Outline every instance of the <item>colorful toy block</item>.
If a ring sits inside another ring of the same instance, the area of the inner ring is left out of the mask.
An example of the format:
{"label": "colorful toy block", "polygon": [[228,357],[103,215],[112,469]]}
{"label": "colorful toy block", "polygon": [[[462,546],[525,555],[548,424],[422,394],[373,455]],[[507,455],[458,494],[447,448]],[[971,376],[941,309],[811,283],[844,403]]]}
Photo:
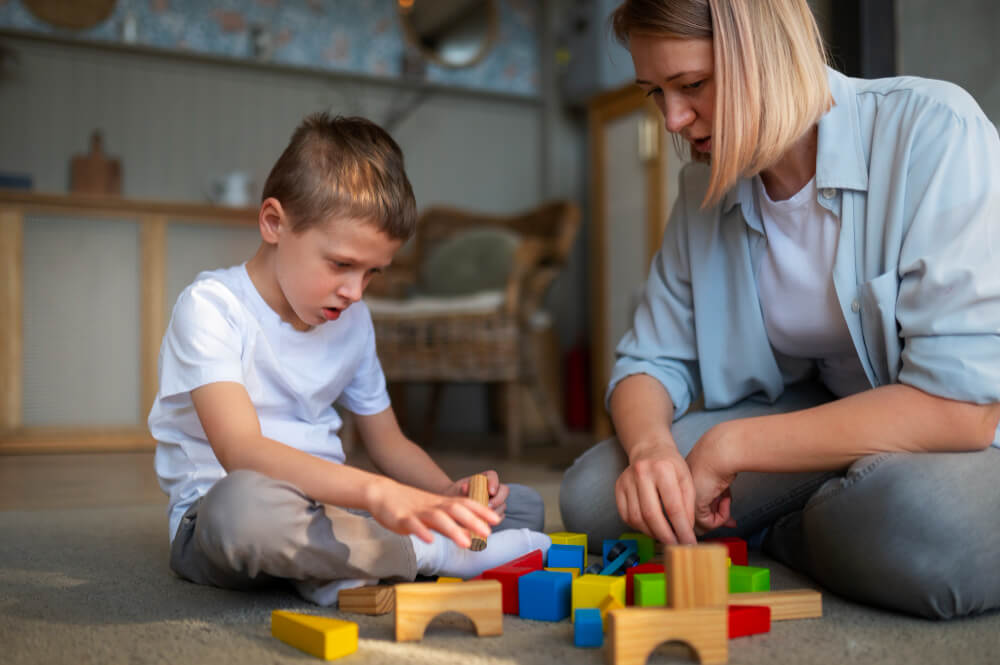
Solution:
{"label": "colorful toy block", "polygon": [[771,624],[771,610],[768,606],[732,605],[728,607],[728,635],[729,639],[769,632]]}
{"label": "colorful toy block", "polygon": [[553,544],[581,545],[586,553],[587,549],[588,542],[586,534],[570,532],[556,532],[548,534]]}
{"label": "colorful toy block", "polygon": [[611,595],[607,596],[599,603],[598,608],[601,614],[603,625],[606,625],[607,617],[609,612],[618,609],[622,609],[624,606],[618,599]]}
{"label": "colorful toy block", "polygon": [[600,573],[602,575],[624,575],[627,569],[633,567],[639,563],[639,557],[637,552],[626,550],[605,566]]}
{"label": "colorful toy block", "polygon": [[731,594],[728,599],[729,605],[751,605],[766,606],[771,609],[771,621],[813,618],[822,617],[822,600],[820,592],[806,589],[795,590],[754,592]]}
{"label": "colorful toy block", "polygon": [[543,555],[541,550],[535,550],[530,553],[506,563],[501,566],[483,572],[481,576],[483,580],[495,580],[501,582],[503,601],[503,612],[507,614],[519,615],[518,586],[518,581],[521,576],[530,572],[543,569]]}
{"label": "colorful toy block", "polygon": [[633,576],[634,590],[634,605],[642,607],[654,607],[658,606],[662,607],[666,605],[666,582],[664,573],[644,573]]}
{"label": "colorful toy block", "polygon": [[608,539],[603,541],[602,551],[603,555],[602,560],[605,567],[622,554],[626,552],[638,553],[638,543],[634,540],[622,540]]}
{"label": "colorful toy block", "polygon": [[573,576],[568,573],[543,571],[531,572],[520,577],[518,581],[519,612],[520,618],[545,621],[561,621],[569,616],[571,607]]}
{"label": "colorful toy block", "polygon": [[626,605],[634,605],[634,575],[646,573],[663,573],[665,569],[663,564],[655,563],[641,563],[626,570]]}
{"label": "colorful toy block", "polygon": [[460,583],[464,581],[461,578],[453,577],[439,576],[436,580],[437,583]]}
{"label": "colorful toy block", "polygon": [[758,567],[736,565],[732,565],[729,569],[729,593],[757,592],[770,590],[770,584],[769,569]]}
{"label": "colorful toy block", "polygon": [[271,632],[272,636],[300,650],[322,659],[329,660],[353,653],[358,649],[358,623],[330,618],[296,613],[280,610],[273,610],[271,616]]}
{"label": "colorful toy block", "polygon": [[570,573],[574,579],[582,574],[580,569],[576,568],[547,567],[542,570],[553,572],[559,572]]}
{"label": "colorful toy block", "polygon": [[546,566],[551,567],[574,568],[582,571],[586,563],[586,553],[582,545],[572,545],[552,544],[548,551]]}
{"label": "colorful toy block", "polygon": [[599,575],[604,568],[603,564],[599,562],[594,563],[589,565],[583,572],[584,575]]}
{"label": "colorful toy block", "polygon": [[394,607],[394,587],[387,585],[378,585],[376,586],[368,586],[351,589],[341,589],[338,594],[338,607],[341,611],[373,615],[380,615],[392,612]]}
{"label": "colorful toy block", "polygon": [[612,596],[624,606],[625,596],[625,577],[596,575],[591,574],[580,576],[572,582],[572,607],[573,611],[580,608],[597,608],[606,596]]}
{"label": "colorful toy block", "polygon": [[637,542],[640,564],[646,563],[653,559],[655,552],[655,541],[648,535],[638,532],[627,532],[619,535],[619,540],[634,540]]}
{"label": "colorful toy block", "polygon": [[746,566],[748,563],[748,553],[746,540],[736,537],[724,537],[722,538],[716,538],[706,539],[702,542],[709,543],[718,543],[726,546],[733,564]]}
{"label": "colorful toy block", "polygon": [[454,611],[465,615],[473,622],[477,636],[502,635],[502,593],[500,584],[495,579],[458,584],[435,584],[419,583],[399,584],[395,586],[395,633],[397,642],[421,640],[428,624],[440,613]]}
{"label": "colorful toy block", "polygon": [[574,645],[578,647],[597,648],[603,646],[603,624],[599,608],[581,608],[576,610],[573,617],[574,629]]}

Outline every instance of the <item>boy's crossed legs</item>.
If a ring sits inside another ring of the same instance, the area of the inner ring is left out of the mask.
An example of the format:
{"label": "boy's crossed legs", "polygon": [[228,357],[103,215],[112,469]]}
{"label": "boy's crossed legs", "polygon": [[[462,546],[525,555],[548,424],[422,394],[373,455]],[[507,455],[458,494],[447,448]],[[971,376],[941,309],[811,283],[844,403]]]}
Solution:
{"label": "boy's crossed legs", "polygon": [[550,540],[540,532],[544,521],[544,505],[535,490],[512,483],[505,519],[493,530],[487,550],[475,553],[460,548],[449,539],[436,533],[433,545],[389,531],[368,516],[313,501],[292,484],[251,471],[235,471],[219,481],[185,513],[171,548],[170,566],[179,576],[197,583],[235,589],[250,589],[270,585],[282,579],[292,581],[303,596],[321,604],[333,604],[339,589],[379,581],[411,581],[419,574],[470,577],[535,549],[547,550]]}

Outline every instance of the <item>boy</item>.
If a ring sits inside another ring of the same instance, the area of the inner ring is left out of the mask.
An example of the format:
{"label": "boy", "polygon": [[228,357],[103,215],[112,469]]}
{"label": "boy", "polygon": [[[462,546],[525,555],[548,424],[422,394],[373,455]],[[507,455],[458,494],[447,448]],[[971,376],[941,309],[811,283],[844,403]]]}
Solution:
{"label": "boy", "polygon": [[[244,265],[203,273],[179,296],[161,347],[159,391],[149,417],[149,428],[158,443],[155,464],[161,486],[169,495],[171,568],[186,580],[228,588],[252,588],[288,579],[305,598],[323,605],[334,603],[339,589],[388,579],[411,580],[418,574],[470,577],[534,549],[547,550],[550,540],[540,532],[545,512],[539,495],[527,487],[500,485],[496,472],[488,471],[489,508],[465,498],[468,478],[452,482],[430,457],[401,433],[391,407],[377,357],[370,314],[360,298],[371,277],[385,268],[415,226],[416,206],[399,147],[385,131],[367,120],[314,114],[299,126],[265,182],[258,220],[263,243]],[[357,415],[358,428],[369,455],[384,477],[347,466],[337,433],[342,423],[332,405],[336,401]],[[484,552],[469,552],[470,531],[485,537],[499,523]]]}

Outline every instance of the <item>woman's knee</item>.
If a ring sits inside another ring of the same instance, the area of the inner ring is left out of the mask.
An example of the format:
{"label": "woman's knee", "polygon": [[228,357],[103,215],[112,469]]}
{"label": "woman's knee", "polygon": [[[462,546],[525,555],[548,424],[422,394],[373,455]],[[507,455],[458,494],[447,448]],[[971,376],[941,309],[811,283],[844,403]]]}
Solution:
{"label": "woman's knee", "polygon": [[815,571],[824,583],[862,601],[931,618],[952,618],[1000,607],[1000,582],[994,572],[1000,567],[1000,534],[987,527],[1000,509],[1000,495],[990,488],[1000,470],[1000,449],[991,454],[976,459],[979,453],[892,455],[871,456],[857,462],[843,479],[831,481],[810,500],[802,514],[806,542],[814,560]]}

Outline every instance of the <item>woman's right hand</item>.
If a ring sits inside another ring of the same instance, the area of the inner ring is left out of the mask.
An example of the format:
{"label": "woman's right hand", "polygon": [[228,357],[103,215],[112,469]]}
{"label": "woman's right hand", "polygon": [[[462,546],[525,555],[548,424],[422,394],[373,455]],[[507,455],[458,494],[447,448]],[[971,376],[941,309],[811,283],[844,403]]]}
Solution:
{"label": "woman's right hand", "polygon": [[483,538],[488,538],[491,528],[500,522],[500,517],[491,509],[468,498],[440,495],[403,484],[388,478],[383,478],[370,484],[366,492],[367,509],[378,523],[391,531],[403,535],[413,534],[429,544],[433,539],[432,530],[452,539],[459,547],[468,548],[471,544],[469,531]]}
{"label": "woman's right hand", "polygon": [[697,541],[693,528],[695,491],[689,467],[672,442],[635,445],[630,451],[630,464],[616,481],[615,492],[619,514],[626,523],[661,542],[668,544],[693,544]]}

